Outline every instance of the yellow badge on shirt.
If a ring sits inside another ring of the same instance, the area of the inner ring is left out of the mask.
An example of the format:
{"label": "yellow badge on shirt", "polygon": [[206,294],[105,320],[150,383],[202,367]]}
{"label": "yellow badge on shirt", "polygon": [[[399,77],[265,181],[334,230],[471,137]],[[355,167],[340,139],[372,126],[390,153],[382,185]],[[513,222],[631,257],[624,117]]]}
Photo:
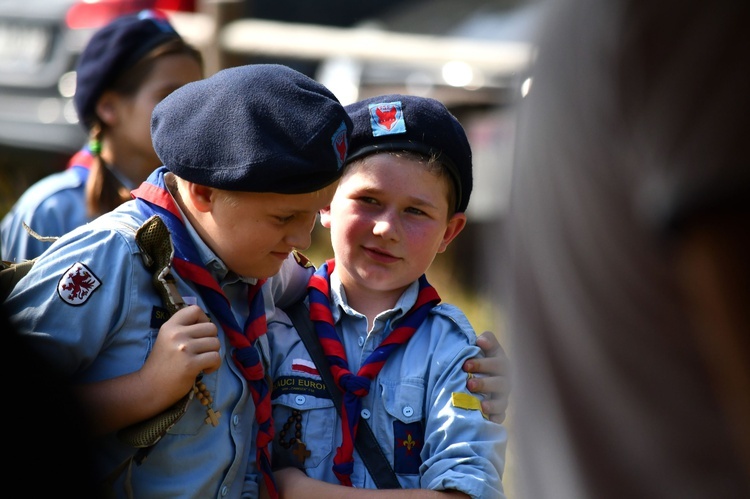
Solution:
{"label": "yellow badge on shirt", "polygon": [[[481,404],[480,400],[475,396],[468,393],[456,392],[452,392],[452,406],[468,410],[477,410],[482,411]],[[482,412],[483,417],[487,420],[487,415]]]}

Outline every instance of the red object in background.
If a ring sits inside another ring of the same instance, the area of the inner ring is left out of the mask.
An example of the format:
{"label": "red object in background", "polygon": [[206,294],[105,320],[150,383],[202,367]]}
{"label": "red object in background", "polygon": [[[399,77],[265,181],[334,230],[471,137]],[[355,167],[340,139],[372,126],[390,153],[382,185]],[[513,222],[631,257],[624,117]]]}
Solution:
{"label": "red object in background", "polygon": [[191,12],[196,10],[196,0],[155,0],[155,8],[167,10],[183,11],[187,11]]}
{"label": "red object in background", "polygon": [[92,2],[80,2],[73,5],[66,15],[66,24],[71,29],[97,28],[106,24],[118,16],[146,9],[170,10],[175,11],[195,11],[196,0],[101,0]]}

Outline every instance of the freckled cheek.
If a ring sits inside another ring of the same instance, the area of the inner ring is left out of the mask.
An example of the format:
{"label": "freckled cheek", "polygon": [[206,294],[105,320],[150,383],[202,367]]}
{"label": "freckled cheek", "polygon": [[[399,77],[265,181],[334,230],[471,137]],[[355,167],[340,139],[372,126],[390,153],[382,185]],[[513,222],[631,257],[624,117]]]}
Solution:
{"label": "freckled cheek", "polygon": [[403,235],[408,244],[413,247],[417,251],[429,251],[437,248],[442,239],[439,234],[429,228],[409,226],[407,224],[404,228]]}
{"label": "freckled cheek", "polygon": [[331,243],[336,254],[341,257],[358,247],[369,237],[372,237],[367,233],[356,229],[351,225],[336,225],[330,228]]}
{"label": "freckled cheek", "polygon": [[370,219],[363,217],[352,217],[345,222],[346,226],[342,230],[348,238],[372,235],[376,222]]}
{"label": "freckled cheek", "polygon": [[353,239],[356,231],[352,230],[351,226],[342,227],[340,226],[333,226],[330,230],[332,242],[341,241],[349,241]]}

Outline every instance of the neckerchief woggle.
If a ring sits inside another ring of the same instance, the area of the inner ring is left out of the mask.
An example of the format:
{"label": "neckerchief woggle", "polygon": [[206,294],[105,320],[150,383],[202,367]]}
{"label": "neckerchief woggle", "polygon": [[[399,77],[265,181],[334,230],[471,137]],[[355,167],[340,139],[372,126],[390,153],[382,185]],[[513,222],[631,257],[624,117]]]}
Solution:
{"label": "neckerchief woggle", "polygon": [[262,473],[270,497],[277,499],[278,495],[272,472],[268,445],[273,439],[274,429],[271,414],[270,391],[255,343],[267,330],[265,310],[261,287],[266,280],[260,280],[248,290],[249,315],[242,330],[237,322],[227,298],[218,283],[203,264],[197,249],[190,238],[179,210],[166,186],[164,177],[168,170],[161,166],[139,187],[131,192],[141,213],[148,218],[155,214],[160,216],[171,233],[174,250],[173,267],[181,277],[196,284],[203,299],[212,314],[218,320],[234,349],[232,357],[248,383],[256,409],[256,417],[259,427],[256,442],[258,467]]}
{"label": "neckerchief woggle", "polygon": [[375,379],[390,355],[411,338],[427,316],[430,310],[441,301],[437,292],[428,282],[424,273],[419,279],[419,290],[416,302],[391,332],[367,358],[355,375],[349,371],[347,357],[342,343],[335,329],[330,302],[330,274],[334,271],[335,261],[331,259],[325,262],[309,280],[308,289],[310,316],[321,344],[331,366],[331,372],[338,387],[343,393],[343,402],[341,410],[342,426],[342,444],[337,450],[334,459],[333,471],[342,485],[352,487],[351,476],[353,469],[353,449],[361,413],[361,398],[369,393],[371,381]]}

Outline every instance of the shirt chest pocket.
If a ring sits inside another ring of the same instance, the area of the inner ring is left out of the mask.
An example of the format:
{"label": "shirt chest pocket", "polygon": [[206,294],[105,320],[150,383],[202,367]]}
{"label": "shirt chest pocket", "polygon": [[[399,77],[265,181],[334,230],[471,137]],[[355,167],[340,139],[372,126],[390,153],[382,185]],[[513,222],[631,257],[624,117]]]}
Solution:
{"label": "shirt chest pocket", "polygon": [[275,431],[273,457],[273,467],[291,466],[301,469],[318,467],[335,449],[335,424],[337,420],[336,409],[332,400],[328,395],[324,383],[319,379],[296,376],[281,376],[275,380],[272,400]]}
{"label": "shirt chest pocket", "polygon": [[425,440],[423,417],[425,390],[422,379],[412,378],[405,378],[401,380],[381,380],[380,384],[385,416],[384,420],[377,419],[380,430],[379,441],[382,447],[389,446],[386,452],[391,460],[394,471],[400,476],[404,486],[418,488],[418,479],[422,462],[422,452]]}
{"label": "shirt chest pocket", "polygon": [[407,424],[423,420],[423,411],[425,392],[422,379],[416,379],[406,378],[398,380],[381,379],[380,384],[382,400],[386,413],[393,419],[398,420]]}

